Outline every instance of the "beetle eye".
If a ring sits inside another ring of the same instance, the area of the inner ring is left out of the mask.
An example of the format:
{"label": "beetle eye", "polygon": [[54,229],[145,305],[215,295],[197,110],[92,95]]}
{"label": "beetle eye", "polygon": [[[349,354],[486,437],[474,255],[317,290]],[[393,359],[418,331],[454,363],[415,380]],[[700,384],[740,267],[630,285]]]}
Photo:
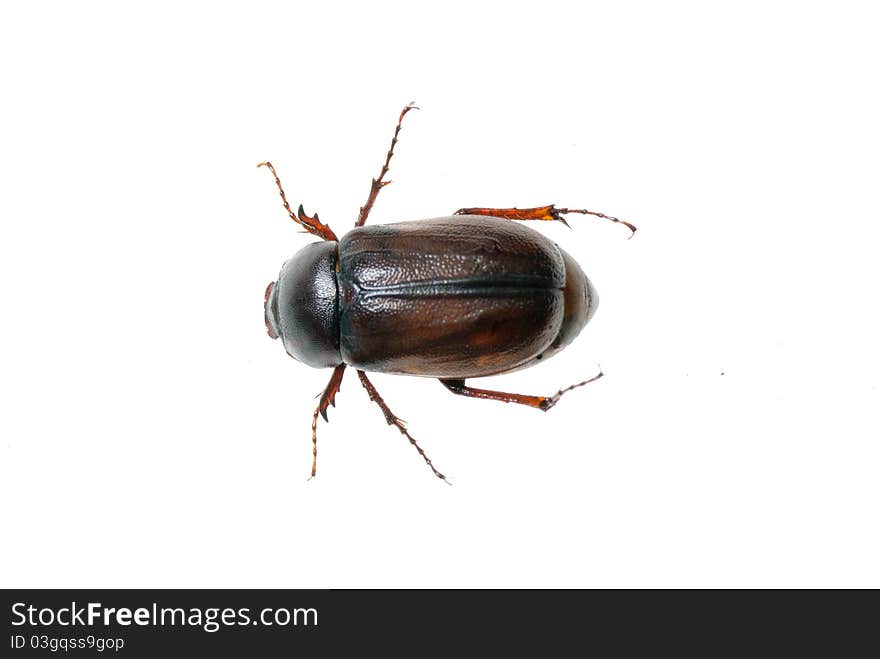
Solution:
{"label": "beetle eye", "polygon": [[275,324],[275,320],[276,316],[272,307],[274,300],[272,294],[276,282],[270,282],[266,289],[264,299],[264,319],[268,335],[273,339],[278,339],[279,337]]}

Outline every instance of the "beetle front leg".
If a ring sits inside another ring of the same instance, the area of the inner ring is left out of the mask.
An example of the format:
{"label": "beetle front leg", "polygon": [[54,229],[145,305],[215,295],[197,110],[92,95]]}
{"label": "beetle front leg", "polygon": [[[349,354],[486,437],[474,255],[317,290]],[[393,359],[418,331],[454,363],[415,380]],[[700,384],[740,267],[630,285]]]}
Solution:
{"label": "beetle front leg", "polygon": [[449,483],[445,476],[434,467],[431,461],[413,437],[409,434],[403,421],[394,415],[379,394],[369,379],[364,371],[358,370],[357,372],[362,384],[366,390],[371,401],[376,402],[382,411],[388,424],[396,426],[401,433],[406,437],[415,448],[436,476],[445,482]]}
{"label": "beetle front leg", "polygon": [[466,387],[464,379],[441,379],[440,382],[453,393],[464,396],[520,404],[546,411],[552,408],[564,394],[571,390],[597,380],[604,375],[601,370],[597,375],[589,379],[567,387],[548,397],[517,394]]}
{"label": "beetle front leg", "polygon": [[463,208],[456,211],[454,215],[478,215],[495,217],[512,220],[558,221],[569,226],[563,216],[568,213],[573,213],[590,215],[622,224],[631,230],[630,239],[637,229],[634,225],[621,219],[585,209],[556,208],[554,204],[545,206],[525,209],[511,208]]}
{"label": "beetle front leg", "polygon": [[319,403],[314,412],[312,423],[313,455],[313,461],[310,478],[314,478],[316,474],[317,444],[317,422],[319,414],[324,418],[325,422],[328,421],[327,412],[328,406],[333,405],[335,408],[335,396],[339,392],[346,364],[343,363],[335,367],[332,376],[320,398]]}
{"label": "beetle front leg", "polygon": [[360,209],[357,221],[356,220],[355,227],[359,227],[364,225],[380,190],[392,181],[384,181],[384,177],[387,173],[389,169],[390,160],[397,142],[399,133],[401,129],[403,118],[411,109],[420,109],[411,102],[401,111],[397,125],[384,163],[378,178],[372,179],[370,192],[366,203]]}
{"label": "beetle front leg", "polygon": [[279,190],[283,205],[292,220],[303,227],[308,232],[329,241],[337,241],[337,237],[330,227],[320,222],[317,212],[312,218],[305,214],[302,204],[295,215],[288,202],[280,180],[272,163],[267,161],[258,164],[257,167],[267,167],[271,172],[274,177],[277,186]]}

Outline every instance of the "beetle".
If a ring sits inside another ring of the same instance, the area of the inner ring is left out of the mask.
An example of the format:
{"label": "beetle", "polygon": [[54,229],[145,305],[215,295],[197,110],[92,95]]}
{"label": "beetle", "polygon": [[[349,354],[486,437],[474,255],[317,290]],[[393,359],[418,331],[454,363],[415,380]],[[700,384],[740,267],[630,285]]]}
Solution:
{"label": "beetle", "polygon": [[634,236],[637,227],[618,218],[585,209],[556,208],[554,204],[533,208],[463,208],[447,217],[364,227],[385,180],[405,115],[416,107],[411,103],[402,109],[385,160],[352,229],[340,239],[317,215],[307,216],[301,204],[295,214],[288,202],[280,178],[271,162],[259,163],[273,175],[284,207],[292,220],[323,241],[307,245],[284,263],[277,280],[267,286],[264,298],[264,319],[269,336],[280,340],[288,355],[310,367],[334,369],[312,416],[313,459],[310,477],[316,474],[318,416],[327,421],[327,408],[334,404],[346,367],[353,367],[370,398],[380,407],[388,424],[395,426],[408,439],[437,477],[446,481],[401,421],[391,411],[368,378],[367,371],[436,378],[453,394],[520,404],[547,411],[567,392],[603,377],[603,373],[562,389],[552,396],[534,396],[467,387],[466,380],[520,370],[556,354],[573,341],[595,312],[599,296],[577,262],[564,250],[537,231],[506,220],[559,221],[567,225],[564,215],[573,213],[596,216],[628,227]]}

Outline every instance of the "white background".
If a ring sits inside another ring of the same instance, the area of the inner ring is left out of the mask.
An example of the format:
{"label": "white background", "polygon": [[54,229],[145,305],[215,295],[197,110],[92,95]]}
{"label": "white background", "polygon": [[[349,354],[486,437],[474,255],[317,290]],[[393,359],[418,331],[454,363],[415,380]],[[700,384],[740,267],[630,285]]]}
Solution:
{"label": "white background", "polygon": [[[3,100],[0,106],[0,282],[3,313],[0,585],[10,587],[443,587],[880,586],[878,371],[878,169],[877,24],[866,3],[579,3],[537,3],[204,3],[23,3],[4,5],[0,19]],[[641,228],[631,242],[622,227],[574,215],[572,226],[536,226],[580,260],[603,300],[591,324],[563,355],[526,371],[473,384],[544,395],[604,368],[607,378],[569,395],[550,413],[452,396],[435,381],[377,375],[374,384],[454,485],[444,486],[371,403],[351,371],[319,437],[319,477],[309,483],[311,411],[330,374],[296,364],[264,333],[262,293],[287,257],[311,240],[287,219],[262,160],[274,161],[291,197],[342,233],[352,224],[382,161],[399,109],[413,99],[423,108],[407,117],[390,176],[370,219],[375,223],[444,215],[462,206],[581,205],[628,218]]]}

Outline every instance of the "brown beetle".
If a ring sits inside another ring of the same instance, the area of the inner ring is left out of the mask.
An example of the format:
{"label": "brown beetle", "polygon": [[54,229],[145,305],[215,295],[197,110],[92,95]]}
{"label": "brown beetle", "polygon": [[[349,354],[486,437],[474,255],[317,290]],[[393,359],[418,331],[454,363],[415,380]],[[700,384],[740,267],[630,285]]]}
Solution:
{"label": "brown beetle", "polygon": [[275,178],[285,208],[293,220],[325,242],[309,244],[284,263],[277,281],[269,284],[265,296],[265,322],[270,337],[281,339],[287,354],[311,367],[335,369],[312,417],[313,456],[311,476],[316,474],[317,439],[316,430],[319,413],[327,421],[327,408],[335,402],[346,366],[353,366],[372,400],[379,405],[389,425],[395,425],[410,441],[437,477],[446,480],[376,391],[366,371],[437,378],[448,390],[461,395],[521,404],[547,411],[568,391],[602,377],[602,373],[546,397],[490,391],[466,386],[465,380],[523,369],[559,352],[575,338],[595,312],[599,298],[575,259],[547,238],[527,227],[504,220],[562,221],[567,213],[589,214],[624,224],[634,234],[636,227],[617,218],[584,209],[557,208],[553,205],[529,209],[465,208],[445,218],[363,227],[382,186],[404,117],[414,106],[403,108],[379,177],[372,180],[370,192],[353,229],[339,240],[329,226],[305,213],[302,206],[293,213],[272,163],[264,162]]}

